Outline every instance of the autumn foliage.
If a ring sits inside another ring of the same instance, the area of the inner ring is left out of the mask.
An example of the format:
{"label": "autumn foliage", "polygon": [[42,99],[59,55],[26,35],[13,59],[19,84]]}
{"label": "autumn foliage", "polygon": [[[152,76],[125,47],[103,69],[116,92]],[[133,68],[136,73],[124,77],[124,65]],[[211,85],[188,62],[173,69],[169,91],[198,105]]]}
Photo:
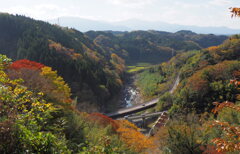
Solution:
{"label": "autumn foliage", "polygon": [[60,103],[71,103],[72,101],[70,97],[71,95],[71,91],[69,87],[65,82],[62,77],[58,76],[57,72],[52,70],[52,68],[36,62],[24,59],[23,60],[19,60],[12,63],[7,71],[7,73],[11,79],[18,79],[20,78],[24,80],[23,84],[31,90],[33,90],[39,92],[43,92],[47,98],[45,99]]}
{"label": "autumn foliage", "polygon": [[73,50],[75,49],[70,49],[63,46],[59,43],[55,42],[52,40],[48,40],[49,42],[49,49],[54,50],[52,49],[56,50],[56,51],[64,54],[71,57],[73,59],[81,58],[83,56],[79,53],[77,53]]}
{"label": "autumn foliage", "polygon": [[118,123],[114,120],[109,117],[99,113],[93,113],[89,115],[89,119],[92,120],[105,127],[108,125],[111,125],[114,130],[117,130],[119,127]]}
{"label": "autumn foliage", "polygon": [[[240,149],[240,126],[238,125],[230,124],[229,122],[225,122],[217,120],[216,120],[212,122],[211,127],[215,127],[220,128],[223,132],[223,136],[220,138],[215,138],[212,140],[215,145],[216,143],[216,147],[217,151],[222,152],[230,152],[239,151]],[[215,113],[215,114],[219,112],[223,109],[226,108],[230,108],[234,110],[239,113],[240,113],[240,107],[231,102],[225,101],[227,102],[219,103],[215,102],[216,107],[213,109],[213,113]]]}
{"label": "autumn foliage", "polygon": [[[215,144],[216,144],[216,150],[219,152],[231,152],[240,151],[240,128],[239,124],[234,124],[227,121],[214,120],[211,124],[210,127],[214,127],[218,128],[223,131],[223,133],[222,137],[215,138],[211,141]],[[238,114],[240,114],[240,106],[237,105],[232,102],[227,101],[225,102],[220,103],[218,102],[214,102],[215,108],[211,111],[215,114],[217,114],[219,113],[226,108],[228,108],[234,111]],[[240,86],[240,82],[239,81],[235,79],[236,80],[230,80],[230,83],[235,85],[236,87]],[[239,73],[240,72],[236,71],[234,73],[237,77]]]}
{"label": "autumn foliage", "polygon": [[40,70],[43,66],[44,68],[44,65],[36,62],[25,59],[21,59],[23,60],[19,60],[14,62],[10,65],[10,68],[17,70],[24,68],[35,70]]}
{"label": "autumn foliage", "polygon": [[70,98],[71,94],[71,90],[68,85],[61,76],[58,76],[57,71],[53,71],[51,67],[46,67],[48,66],[41,68],[41,72],[40,75],[44,77],[47,80],[51,82],[49,84],[53,87],[54,87],[52,91],[50,93],[51,96],[60,102],[69,103],[71,103],[72,100]]}
{"label": "autumn foliage", "polygon": [[232,13],[232,17],[240,17],[240,8],[233,7],[235,8],[230,8],[231,11],[230,12]]}
{"label": "autumn foliage", "polygon": [[91,113],[93,114],[89,114],[88,119],[95,122],[99,125],[103,127],[110,126],[108,125],[112,126],[114,132],[116,132],[119,136],[122,142],[124,142],[127,146],[135,151],[139,152],[143,152],[145,150],[150,148],[154,148],[153,140],[149,138],[146,137],[146,136],[139,132],[139,128],[132,123],[126,120],[114,120],[106,116],[99,113]]}
{"label": "autumn foliage", "polygon": [[127,144],[127,146],[134,150],[138,152],[142,152],[147,149],[152,148],[154,148],[153,140],[149,138],[148,138],[144,135],[138,131],[138,127],[131,123],[126,120],[119,120],[118,122],[120,127],[117,130],[118,135],[119,133],[120,138],[123,142]]}
{"label": "autumn foliage", "polygon": [[116,54],[114,53],[111,54],[111,58],[112,60],[111,61],[115,68],[118,74],[122,74],[124,72],[125,68],[125,61]]}

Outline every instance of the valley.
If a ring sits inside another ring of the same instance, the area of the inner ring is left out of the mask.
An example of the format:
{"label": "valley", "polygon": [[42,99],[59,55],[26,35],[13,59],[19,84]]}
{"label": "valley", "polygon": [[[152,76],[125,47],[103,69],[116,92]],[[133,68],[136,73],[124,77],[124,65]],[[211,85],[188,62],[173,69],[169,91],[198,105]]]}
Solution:
{"label": "valley", "polygon": [[208,34],[198,34],[188,30],[182,30],[175,32],[168,32],[152,30],[142,30],[121,32],[117,31],[95,31],[81,32],[75,29],[51,24],[20,15],[14,15],[0,12],[0,153],[62,153],[66,154],[77,153],[89,154],[93,153],[100,154],[124,153],[128,154],[149,153],[171,153],[175,154],[182,153],[206,153],[210,150],[214,153],[236,153],[240,150],[239,141],[240,111],[239,107],[240,99],[240,35],[229,36]]}

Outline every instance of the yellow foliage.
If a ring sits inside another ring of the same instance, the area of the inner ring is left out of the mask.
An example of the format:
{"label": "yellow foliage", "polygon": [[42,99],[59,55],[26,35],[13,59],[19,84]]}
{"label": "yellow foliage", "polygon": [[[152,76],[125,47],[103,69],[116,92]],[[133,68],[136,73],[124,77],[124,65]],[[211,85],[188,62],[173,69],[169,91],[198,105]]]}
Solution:
{"label": "yellow foliage", "polygon": [[134,150],[138,152],[142,152],[147,149],[152,148],[154,148],[153,140],[148,138],[137,130],[140,129],[133,124],[126,120],[119,120],[119,129],[118,127],[117,132],[120,136],[120,139],[129,147]]}
{"label": "yellow foliage", "polygon": [[54,93],[58,99],[59,100],[63,102],[70,103],[71,101],[70,97],[71,95],[71,91],[69,87],[65,82],[62,77],[61,77],[57,75],[57,71],[53,71],[51,67],[43,67],[42,70],[41,75],[52,81],[52,82],[56,87],[57,88],[53,90],[52,93]]}
{"label": "yellow foliage", "polygon": [[[14,114],[17,112],[19,112],[31,114],[32,118],[36,118],[35,115],[40,114],[40,112],[43,112],[50,109],[51,110],[55,110],[53,106],[51,106],[53,105],[48,103],[39,96],[35,96],[33,92],[28,90],[27,87],[21,85],[19,84],[23,81],[18,79],[14,80],[9,79],[7,75],[4,71],[0,70],[0,80],[1,84],[0,89],[0,106],[4,107],[0,109],[0,113],[3,114],[9,115]],[[7,112],[10,111],[12,112]]]}

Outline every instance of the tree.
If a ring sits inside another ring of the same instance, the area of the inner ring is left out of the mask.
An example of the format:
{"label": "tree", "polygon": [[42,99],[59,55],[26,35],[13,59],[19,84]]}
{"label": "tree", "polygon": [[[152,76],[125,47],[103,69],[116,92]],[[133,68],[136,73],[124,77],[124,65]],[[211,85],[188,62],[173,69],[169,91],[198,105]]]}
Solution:
{"label": "tree", "polygon": [[240,17],[240,8],[232,7],[234,8],[230,8],[231,11],[230,12],[232,13],[232,17]]}
{"label": "tree", "polygon": [[10,68],[17,70],[24,68],[35,70],[40,70],[43,66],[44,68],[44,65],[36,62],[25,59],[21,59],[23,60],[19,60],[14,62],[10,65]]}
{"label": "tree", "polygon": [[119,125],[119,129],[118,127],[117,132],[120,136],[120,139],[129,147],[135,151],[139,152],[143,152],[145,150],[150,148],[154,148],[153,140],[150,138],[148,138],[144,135],[138,131],[138,127],[131,123],[126,120],[120,120],[118,121]]}
{"label": "tree", "polygon": [[40,74],[46,78],[46,79],[50,80],[55,87],[51,93],[53,98],[60,101],[60,102],[71,103],[71,99],[70,98],[71,94],[71,90],[68,85],[69,84],[66,84],[62,77],[58,76],[57,71],[53,71],[51,67],[44,67],[40,70],[42,70]]}
{"label": "tree", "polygon": [[[216,150],[220,152],[235,152],[240,151],[240,128],[239,124],[232,124],[226,121],[214,120],[210,126],[213,127],[215,127],[223,131],[223,133],[221,137],[215,138],[212,140],[213,142],[216,146]],[[240,113],[240,106],[238,106],[231,102],[225,101],[227,102],[219,103],[215,102],[216,107],[212,110],[215,114],[222,111],[225,108],[229,108],[233,110],[239,115]]]}
{"label": "tree", "polygon": [[62,129],[60,125],[56,125],[56,119],[53,119],[52,114],[57,111],[57,108],[42,98],[42,93],[36,93],[28,90],[25,86],[21,85],[22,81],[23,80],[19,79],[11,80],[5,72],[6,68],[11,60],[4,56],[0,55],[0,81],[1,85],[0,90],[0,153],[27,153],[25,152],[34,153],[66,153],[70,152],[67,149],[64,136],[61,135],[59,131],[57,133],[49,130],[58,130]]}
{"label": "tree", "polygon": [[70,103],[71,101],[70,97],[71,95],[70,89],[68,85],[65,82],[62,77],[58,76],[57,72],[56,71],[52,71],[52,67],[47,67],[43,64],[28,60],[24,59],[23,60],[19,60],[12,63],[7,71],[7,73],[11,79],[16,79],[20,78],[24,80],[22,84],[30,89],[30,90],[38,92],[43,92],[46,97],[46,100],[59,103]]}

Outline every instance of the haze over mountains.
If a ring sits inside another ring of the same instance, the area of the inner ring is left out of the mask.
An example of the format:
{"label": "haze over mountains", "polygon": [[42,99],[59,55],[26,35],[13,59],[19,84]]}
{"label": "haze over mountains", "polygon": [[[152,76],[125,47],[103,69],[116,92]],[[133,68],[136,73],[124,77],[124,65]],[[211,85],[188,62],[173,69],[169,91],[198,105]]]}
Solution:
{"label": "haze over mountains", "polygon": [[155,30],[171,32],[176,32],[182,30],[190,30],[197,33],[206,34],[220,34],[229,35],[236,34],[240,32],[240,29],[233,29],[226,27],[204,27],[198,26],[184,25],[172,24],[159,21],[146,21],[135,19],[129,19],[129,20],[113,22],[101,21],[87,19],[76,17],[60,17],[60,18],[47,21],[53,24],[60,24],[61,26],[65,26],[75,28],[80,31],[84,32],[92,30],[99,31],[113,30],[114,31],[124,31],[145,30]]}

